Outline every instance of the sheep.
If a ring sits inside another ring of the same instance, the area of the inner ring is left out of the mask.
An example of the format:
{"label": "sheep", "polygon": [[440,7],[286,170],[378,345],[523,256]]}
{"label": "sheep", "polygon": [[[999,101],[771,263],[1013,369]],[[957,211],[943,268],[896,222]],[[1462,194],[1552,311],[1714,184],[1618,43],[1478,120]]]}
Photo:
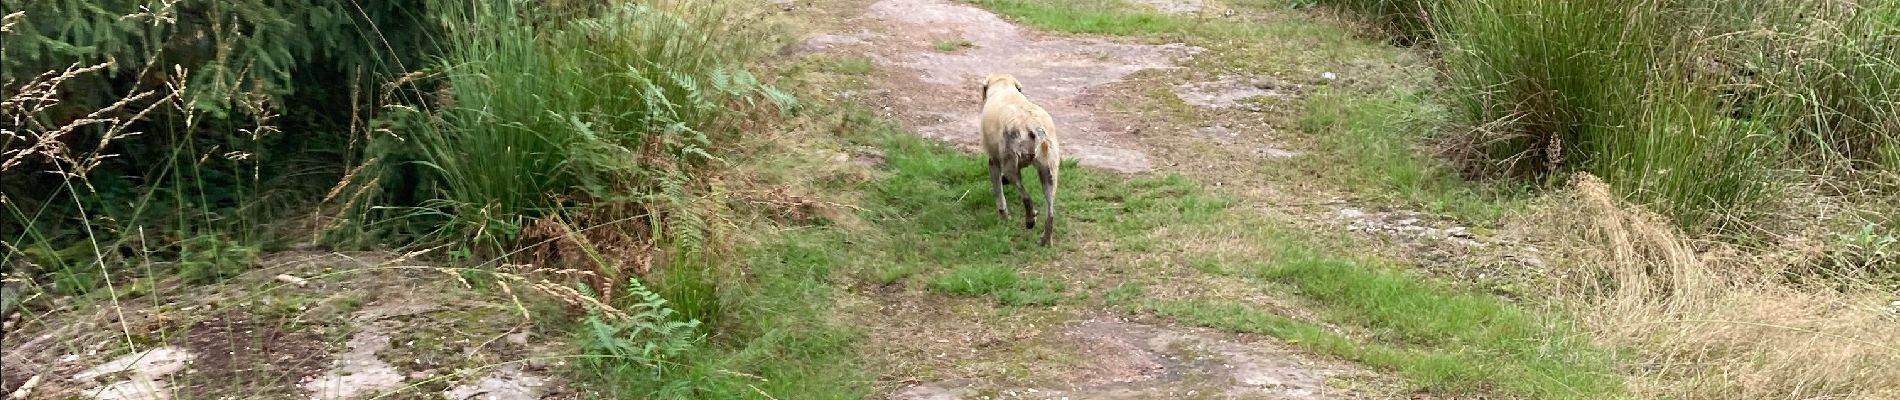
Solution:
{"label": "sheep", "polygon": [[1025,208],[1025,228],[1033,230],[1036,224],[1034,203],[1021,178],[1021,169],[1034,165],[1039,175],[1045,201],[1044,228],[1040,242],[1041,246],[1049,246],[1053,236],[1056,197],[1061,154],[1053,120],[1047,112],[1023,95],[1020,82],[1010,74],[992,73],[985,78],[982,93],[981,131],[999,216],[1007,219],[1009,214],[1003,186],[1014,184]]}

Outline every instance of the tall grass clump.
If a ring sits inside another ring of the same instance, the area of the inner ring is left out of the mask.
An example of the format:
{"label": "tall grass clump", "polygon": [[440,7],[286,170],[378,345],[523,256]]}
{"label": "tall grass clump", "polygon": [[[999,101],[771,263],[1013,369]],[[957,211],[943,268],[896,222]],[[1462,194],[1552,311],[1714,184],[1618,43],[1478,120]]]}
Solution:
{"label": "tall grass clump", "polygon": [[[523,11],[507,3],[475,2],[448,16],[450,52],[441,62],[441,124],[422,123],[408,141],[424,177],[438,195],[419,215],[437,213],[443,218],[434,233],[494,245],[508,245],[532,220],[588,205],[682,203],[695,170],[716,163],[715,149],[721,137],[734,134],[740,118],[761,96],[789,106],[790,98],[761,84],[741,67],[760,53],[760,42],[720,3],[615,2],[588,18],[539,24],[524,20]],[[701,233],[677,231],[690,237]]]}
{"label": "tall grass clump", "polygon": [[1464,147],[1485,173],[1537,179],[1565,170],[1587,170],[1602,176],[1624,194],[1656,205],[1689,227],[1722,227],[1757,209],[1768,191],[1762,186],[1775,163],[1780,142],[1759,126],[1722,116],[1709,86],[1685,70],[1688,43],[1677,41],[1670,24],[1680,24],[1664,3],[1634,0],[1575,2],[1533,0],[1445,3],[1434,16],[1433,29],[1443,52],[1445,72],[1456,90],[1455,103],[1475,132]]}
{"label": "tall grass clump", "polygon": [[1437,5],[1442,0],[1309,0],[1312,4],[1328,6],[1361,15],[1377,23],[1379,27],[1394,35],[1402,43],[1411,43],[1428,39],[1431,33],[1426,11]]}
{"label": "tall grass clump", "polygon": [[1811,159],[1846,166],[1850,169],[1900,169],[1900,1],[1881,0],[1860,2],[1850,9],[1809,5],[1820,17],[1777,31],[1775,47],[1764,53],[1760,62],[1772,68],[1767,77],[1768,106],[1780,112],[1786,129]]}
{"label": "tall grass clump", "polygon": [[[465,246],[477,252],[521,249],[536,262],[573,263],[591,270],[590,287],[609,304],[650,314],[631,322],[589,319],[575,337],[593,359],[576,365],[575,373],[591,388],[615,398],[712,398],[805,396],[854,391],[849,329],[821,321],[830,306],[825,271],[838,245],[807,247],[764,240],[767,250],[753,251],[725,235],[744,223],[727,207],[719,176],[740,173],[727,160],[740,152],[741,136],[791,106],[794,98],[759,81],[746,68],[766,51],[768,33],[738,3],[695,1],[617,1],[579,9],[536,9],[512,2],[477,1],[446,15],[451,49],[433,73],[437,110],[420,110],[397,123],[417,127],[389,157],[411,157],[413,170],[434,192],[400,219],[427,225],[425,241]],[[543,21],[538,15],[576,16]]]}

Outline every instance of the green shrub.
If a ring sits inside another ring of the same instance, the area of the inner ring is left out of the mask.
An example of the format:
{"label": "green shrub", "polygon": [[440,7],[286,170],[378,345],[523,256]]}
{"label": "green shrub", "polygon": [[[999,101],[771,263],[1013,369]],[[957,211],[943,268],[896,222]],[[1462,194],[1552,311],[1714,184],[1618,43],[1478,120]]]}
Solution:
{"label": "green shrub", "polygon": [[1900,1],[1863,1],[1859,9],[1850,13],[1834,13],[1781,35],[1783,44],[1765,53],[1763,62],[1774,66],[1770,79],[1769,106],[1778,108],[1784,118],[1784,128],[1802,148],[1827,161],[1843,161],[1876,165],[1891,169],[1900,168],[1900,115]]}
{"label": "green shrub", "polygon": [[[435,230],[437,237],[505,245],[530,220],[587,204],[667,204],[684,209],[692,171],[716,161],[713,150],[720,138],[733,133],[730,123],[760,97],[788,107],[793,99],[762,84],[741,66],[760,53],[759,42],[719,4],[709,3],[669,7],[633,2],[612,4],[595,17],[572,21],[550,31],[522,22],[519,10],[501,4],[483,3],[450,18],[449,42],[454,46],[440,67],[452,105],[435,117],[412,113],[403,125],[416,129],[403,141],[422,167],[422,183],[436,192],[422,215],[445,215]],[[677,218],[668,227],[692,228],[701,225]]]}
{"label": "green shrub", "polygon": [[1577,2],[1539,0],[1504,0],[1446,3],[1435,13],[1434,30],[1443,50],[1448,78],[1457,90],[1456,103],[1476,134],[1469,142],[1473,157],[1494,174],[1542,179],[1567,170],[1586,170],[1602,177],[1624,195],[1654,205],[1690,228],[1722,228],[1759,211],[1773,170],[1782,159],[1786,141],[1759,123],[1733,119],[1721,112],[1712,81],[1684,71],[1694,61],[1693,42],[1678,37],[1676,24],[1697,26],[1663,3],[1628,0]]}
{"label": "green shrub", "polygon": [[[132,265],[117,260],[131,254],[194,265],[191,238],[212,234],[238,247],[259,248],[294,224],[279,224],[279,218],[311,203],[343,173],[353,153],[352,118],[374,114],[373,101],[352,98],[353,90],[421,65],[433,36],[420,0],[383,1],[368,4],[299,0],[208,0],[175,2],[46,0],[6,2],[0,9],[7,27],[0,40],[0,71],[4,72],[5,133],[0,135],[0,232],[8,250],[0,263],[27,266],[19,275],[57,274],[75,290],[94,283],[80,276],[111,276],[102,269]],[[225,274],[205,269],[207,280]]]}

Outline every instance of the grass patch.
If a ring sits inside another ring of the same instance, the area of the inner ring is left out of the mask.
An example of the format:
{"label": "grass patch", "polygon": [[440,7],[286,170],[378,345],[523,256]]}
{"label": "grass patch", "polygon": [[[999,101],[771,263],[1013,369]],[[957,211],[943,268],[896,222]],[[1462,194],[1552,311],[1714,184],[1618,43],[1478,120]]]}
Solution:
{"label": "grass patch", "polygon": [[1315,259],[1262,268],[1258,273],[1267,280],[1291,285],[1300,295],[1323,303],[1328,319],[1368,327],[1383,340],[1450,356],[1474,369],[1476,373],[1423,374],[1439,382],[1473,384],[1481,380],[1504,391],[1541,398],[1595,398],[1618,393],[1620,385],[1609,355],[1591,347],[1571,323],[1559,316],[1538,313],[1508,304],[1488,295],[1461,292],[1418,281],[1411,277],[1346,260]]}
{"label": "grass patch", "polygon": [[1623,390],[1609,355],[1583,342],[1578,331],[1560,317],[1523,309],[1486,295],[1461,292],[1425,283],[1399,273],[1379,270],[1377,266],[1336,259],[1306,258],[1255,267],[1246,273],[1272,284],[1290,286],[1297,294],[1319,304],[1324,322],[1369,333],[1363,340],[1342,336],[1314,323],[1271,314],[1246,305],[1218,299],[1150,302],[1142,307],[1164,316],[1210,327],[1276,336],[1299,347],[1398,372],[1426,390],[1448,393],[1477,393],[1494,392],[1544,399],[1590,399],[1619,396]]}
{"label": "grass patch", "polygon": [[[1218,244],[1210,254],[1191,247],[1182,267],[1210,275],[1239,277],[1300,296],[1318,312],[1318,321],[1303,321],[1275,315],[1227,300],[1140,301],[1141,287],[1125,285],[1109,291],[1110,304],[1151,310],[1161,315],[1207,326],[1276,336],[1317,352],[1332,354],[1403,374],[1425,389],[1447,393],[1491,393],[1532,398],[1585,399],[1621,396],[1624,391],[1611,353],[1592,347],[1566,315],[1524,308],[1488,295],[1433,284],[1401,272],[1376,259],[1331,255],[1359,250],[1355,244],[1309,237],[1273,222],[1236,215],[1202,193],[1202,189],[1190,182],[1159,179],[1130,182],[1129,186],[1155,185],[1166,188],[1168,206],[1148,206],[1109,226],[1108,232],[1139,232],[1164,226],[1181,233],[1216,232],[1223,238],[1242,238],[1246,244]],[[1155,197],[1131,196],[1123,205],[1162,200]],[[1348,337],[1316,324],[1345,327]],[[1190,245],[1170,242],[1169,247]]]}
{"label": "grass patch", "polygon": [[[1513,209],[1499,198],[1485,195],[1460,177],[1456,167],[1424,147],[1441,138],[1433,138],[1445,125],[1443,110],[1434,106],[1423,94],[1389,91],[1373,95],[1361,95],[1325,88],[1308,98],[1300,123],[1301,129],[1316,139],[1319,148],[1335,157],[1305,157],[1300,160],[1311,175],[1328,177],[1359,194],[1383,197],[1387,200],[1422,206],[1430,211],[1448,213],[1469,221],[1490,221]],[[1345,174],[1321,172],[1343,170]]]}
{"label": "grass patch", "polygon": [[[725,314],[720,325],[708,327],[710,334],[666,357],[617,355],[610,361],[580,364],[580,373],[608,398],[748,398],[762,393],[820,399],[859,399],[869,394],[869,388],[861,384],[869,379],[857,365],[855,342],[861,334],[830,316],[836,312],[831,277],[847,258],[847,235],[833,229],[808,231],[792,231],[762,240],[763,244],[743,251],[749,283],[740,285],[725,285],[717,298]],[[582,329],[581,342],[588,348],[609,346],[618,339],[634,345],[658,343],[655,328],[623,329],[604,335]]]}
{"label": "grass patch", "polygon": [[829,66],[830,70],[849,75],[854,75],[858,76],[867,75],[874,71],[876,67],[874,62],[871,58],[864,56],[844,56],[832,58]]}
{"label": "grass patch", "polygon": [[940,40],[934,41],[932,46],[935,50],[943,52],[953,52],[974,47],[974,43],[966,39],[959,38],[950,40]]}
{"label": "grass patch", "polygon": [[1039,279],[1021,277],[1015,269],[1001,265],[978,265],[960,267],[936,278],[930,283],[930,288],[936,291],[961,296],[980,296],[987,295],[995,297],[998,302],[1005,305],[1054,305],[1060,298],[1061,286]]}
{"label": "grass patch", "polygon": [[973,0],[971,3],[1010,17],[1033,27],[1053,31],[1118,35],[1130,35],[1179,32],[1191,25],[1188,21],[1156,11],[1151,8],[1134,5],[1122,0],[1034,1],[1026,0]]}
{"label": "grass patch", "polygon": [[1159,315],[1199,325],[1239,332],[1268,335],[1286,340],[1289,344],[1314,352],[1333,355],[1375,367],[1398,371],[1426,390],[1445,392],[1472,389],[1483,386],[1486,377],[1479,371],[1480,365],[1445,354],[1413,349],[1405,349],[1379,343],[1362,343],[1331,332],[1322,326],[1260,311],[1247,305],[1219,300],[1153,302],[1146,307]]}

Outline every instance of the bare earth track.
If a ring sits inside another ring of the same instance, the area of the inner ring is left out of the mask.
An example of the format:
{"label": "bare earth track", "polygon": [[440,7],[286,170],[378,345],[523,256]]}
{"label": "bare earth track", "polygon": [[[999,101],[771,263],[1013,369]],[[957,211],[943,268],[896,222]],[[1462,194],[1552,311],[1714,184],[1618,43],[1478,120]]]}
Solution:
{"label": "bare earth track", "polygon": [[[1296,352],[1275,339],[1176,326],[1165,321],[1133,321],[1119,315],[1069,311],[1034,312],[1005,321],[985,320],[986,305],[933,303],[932,294],[913,292],[874,294],[882,319],[870,326],[870,352],[892,359],[883,378],[887,398],[920,400],[1012,398],[1085,399],[1267,398],[1276,399],[1391,398],[1381,387],[1393,380],[1343,362]],[[942,0],[880,0],[845,19],[844,30],[813,35],[798,47],[803,51],[848,56],[865,55],[880,65],[867,100],[920,134],[969,151],[976,151],[980,77],[991,72],[1010,72],[1025,81],[1025,93],[1049,109],[1061,127],[1066,153],[1080,164],[1123,173],[1151,173],[1162,162],[1143,143],[1139,125],[1107,110],[1103,99],[1129,76],[1146,70],[1169,70],[1207,50],[1179,43],[1155,45],[1047,34],[1020,27],[984,9]],[[1275,90],[1232,79],[1178,87],[1193,106],[1226,109],[1249,97],[1286,95],[1287,85]],[[935,43],[967,43],[967,48],[945,51]],[[1292,153],[1275,149],[1267,157],[1291,157]],[[1012,370],[1032,378],[1010,377]]]}
{"label": "bare earth track", "polygon": [[[946,141],[967,149],[975,149],[980,84],[982,75],[994,71],[1007,71],[1027,83],[1025,93],[1051,111],[1060,127],[1066,153],[1084,165],[1128,173],[1152,170],[1151,158],[1128,137],[1127,128],[1096,117],[1096,103],[1106,86],[1140,70],[1166,68],[1203,50],[1183,45],[1138,45],[1097,40],[1050,37],[1012,24],[992,13],[966,5],[930,0],[886,0],[872,4],[860,20],[883,29],[859,39],[882,63],[907,69],[879,83],[893,92],[894,103],[903,105],[900,115],[924,136]],[[953,52],[929,51],[936,40],[967,40],[970,48]]]}

